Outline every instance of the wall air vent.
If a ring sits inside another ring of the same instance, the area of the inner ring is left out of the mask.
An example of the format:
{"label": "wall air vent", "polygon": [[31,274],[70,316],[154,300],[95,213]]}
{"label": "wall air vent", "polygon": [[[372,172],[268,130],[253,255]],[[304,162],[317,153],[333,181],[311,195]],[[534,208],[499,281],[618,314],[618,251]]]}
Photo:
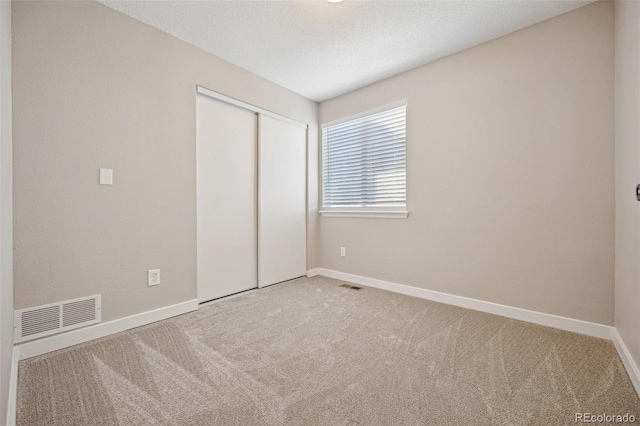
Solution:
{"label": "wall air vent", "polygon": [[101,322],[101,294],[86,297],[18,310],[14,310],[14,344],[66,331]]}

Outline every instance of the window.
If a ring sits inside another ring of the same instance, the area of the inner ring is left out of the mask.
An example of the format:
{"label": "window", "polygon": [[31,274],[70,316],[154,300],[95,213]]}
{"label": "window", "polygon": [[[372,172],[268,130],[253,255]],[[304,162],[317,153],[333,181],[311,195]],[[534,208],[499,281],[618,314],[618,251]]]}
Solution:
{"label": "window", "polygon": [[330,216],[407,217],[406,206],[406,105],[401,106],[349,120],[324,125],[322,130],[323,176],[322,206],[321,215]]}

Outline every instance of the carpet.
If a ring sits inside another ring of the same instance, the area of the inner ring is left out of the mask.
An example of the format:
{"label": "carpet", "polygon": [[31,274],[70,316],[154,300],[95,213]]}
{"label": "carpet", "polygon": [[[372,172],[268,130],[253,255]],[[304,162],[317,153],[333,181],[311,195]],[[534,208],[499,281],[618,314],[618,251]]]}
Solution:
{"label": "carpet", "polygon": [[576,413],[586,413],[640,416],[640,402],[614,348],[608,341],[366,287],[356,290],[339,286],[342,282],[322,277],[295,280],[201,307],[198,311],[19,362],[17,425],[475,425],[555,425],[574,424]]}

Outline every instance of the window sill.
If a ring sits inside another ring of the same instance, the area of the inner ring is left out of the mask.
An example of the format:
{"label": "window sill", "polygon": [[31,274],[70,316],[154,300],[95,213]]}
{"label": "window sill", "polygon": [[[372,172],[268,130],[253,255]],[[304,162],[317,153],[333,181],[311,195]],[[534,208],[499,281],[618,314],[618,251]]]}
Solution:
{"label": "window sill", "polygon": [[375,218],[398,219],[404,219],[408,217],[408,211],[403,211],[391,210],[387,211],[381,210],[360,210],[356,211],[332,210],[324,210],[319,213],[324,217],[345,217],[368,218]]}

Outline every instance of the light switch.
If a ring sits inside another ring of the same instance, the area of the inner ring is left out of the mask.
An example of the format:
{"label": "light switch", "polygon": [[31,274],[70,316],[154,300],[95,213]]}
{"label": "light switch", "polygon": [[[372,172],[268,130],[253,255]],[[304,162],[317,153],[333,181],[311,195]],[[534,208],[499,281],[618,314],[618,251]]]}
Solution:
{"label": "light switch", "polygon": [[106,169],[100,168],[99,178],[101,186],[102,185],[113,185],[113,170],[111,169]]}

